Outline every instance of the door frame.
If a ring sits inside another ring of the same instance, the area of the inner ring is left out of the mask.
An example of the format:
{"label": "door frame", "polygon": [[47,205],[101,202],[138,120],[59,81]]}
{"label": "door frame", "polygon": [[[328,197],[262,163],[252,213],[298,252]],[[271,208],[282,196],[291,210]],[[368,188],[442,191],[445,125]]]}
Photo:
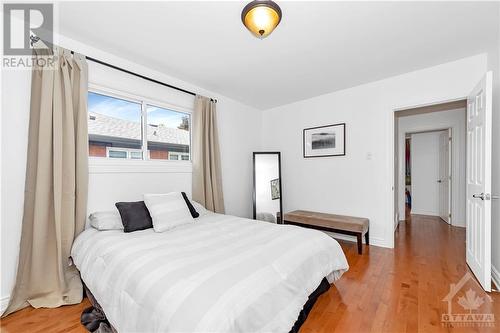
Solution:
{"label": "door frame", "polygon": [[397,187],[399,186],[398,177],[396,175],[396,163],[398,162],[398,158],[396,155],[396,150],[395,146],[398,141],[397,139],[398,128],[396,118],[396,112],[417,108],[426,107],[442,104],[467,100],[467,95],[463,96],[447,99],[438,99],[419,104],[410,104],[393,107],[390,113],[388,113],[388,120],[389,127],[387,133],[387,145],[389,153],[387,160],[387,175],[388,179],[392,179],[392,184],[387,190],[390,197],[386,208],[388,213],[387,220],[389,221],[385,232],[386,239],[389,241],[387,245],[391,248],[394,248],[395,242],[395,230],[399,222],[397,202],[398,202],[398,192]]}
{"label": "door frame", "polygon": [[[453,192],[454,188],[452,183],[454,179],[453,164],[453,156],[454,158],[453,151],[454,147],[453,142],[453,133],[452,129],[448,129],[447,133],[445,145],[447,146],[447,156],[445,157],[448,161],[447,162],[447,168],[446,173],[448,178],[447,181],[448,186],[446,190],[447,192],[447,205],[446,220],[440,215],[441,219],[443,219],[447,224],[452,225],[452,212]],[[442,152],[440,149],[440,155]],[[442,199],[440,196],[440,200]]]}

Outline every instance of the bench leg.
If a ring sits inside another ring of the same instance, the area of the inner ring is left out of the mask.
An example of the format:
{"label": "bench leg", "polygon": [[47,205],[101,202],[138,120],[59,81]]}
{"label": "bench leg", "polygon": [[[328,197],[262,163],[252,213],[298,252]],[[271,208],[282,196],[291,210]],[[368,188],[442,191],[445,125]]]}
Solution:
{"label": "bench leg", "polygon": [[369,232],[368,230],[365,234],[365,241],[366,245],[369,245]]}
{"label": "bench leg", "polygon": [[362,235],[363,234],[359,233],[355,236],[357,236],[357,242],[358,254],[362,254]]}

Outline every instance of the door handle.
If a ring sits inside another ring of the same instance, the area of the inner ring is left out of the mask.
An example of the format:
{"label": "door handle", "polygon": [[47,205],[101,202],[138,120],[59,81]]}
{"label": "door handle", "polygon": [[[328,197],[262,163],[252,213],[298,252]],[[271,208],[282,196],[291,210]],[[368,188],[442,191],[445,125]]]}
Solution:
{"label": "door handle", "polygon": [[482,199],[480,200],[485,200],[486,197],[484,193],[479,193],[481,194],[473,194],[473,198]]}
{"label": "door handle", "polygon": [[437,183],[442,183],[442,180],[439,179],[438,181],[437,179]]}
{"label": "door handle", "polygon": [[482,200],[486,200],[499,199],[499,197],[495,195],[491,195],[488,193],[482,193],[480,194],[473,194],[473,198],[478,198]]}

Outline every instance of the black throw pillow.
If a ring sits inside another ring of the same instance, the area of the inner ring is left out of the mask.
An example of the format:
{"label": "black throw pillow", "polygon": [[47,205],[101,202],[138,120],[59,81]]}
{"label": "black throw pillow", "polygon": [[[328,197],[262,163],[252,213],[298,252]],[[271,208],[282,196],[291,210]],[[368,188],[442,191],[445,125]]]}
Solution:
{"label": "black throw pillow", "polygon": [[197,218],[199,217],[199,213],[197,212],[192,204],[188,198],[185,192],[181,192],[182,195],[191,214],[193,218]]}
{"label": "black throw pillow", "polygon": [[152,219],[144,201],[139,201],[137,202],[119,202],[115,204],[120,214],[124,228],[125,233],[152,228],[153,226]]}

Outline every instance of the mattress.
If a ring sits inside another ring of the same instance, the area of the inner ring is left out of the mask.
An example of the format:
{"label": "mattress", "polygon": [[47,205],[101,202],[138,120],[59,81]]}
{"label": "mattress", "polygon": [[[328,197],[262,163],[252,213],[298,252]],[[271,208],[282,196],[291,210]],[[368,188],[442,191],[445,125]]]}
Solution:
{"label": "mattress", "polygon": [[92,228],[86,230],[77,237],[72,248],[72,257],[84,281],[104,311],[108,320],[119,332],[290,332],[309,296],[318,286],[324,277],[331,283],[340,277],[348,268],[347,260],[339,244],[333,239],[321,232],[289,225],[277,225],[220,214],[209,214],[198,218],[194,222],[163,233],[156,233],[151,229],[129,233],[121,231],[98,231]]}

